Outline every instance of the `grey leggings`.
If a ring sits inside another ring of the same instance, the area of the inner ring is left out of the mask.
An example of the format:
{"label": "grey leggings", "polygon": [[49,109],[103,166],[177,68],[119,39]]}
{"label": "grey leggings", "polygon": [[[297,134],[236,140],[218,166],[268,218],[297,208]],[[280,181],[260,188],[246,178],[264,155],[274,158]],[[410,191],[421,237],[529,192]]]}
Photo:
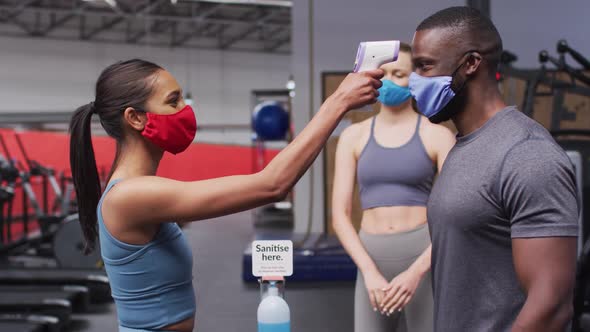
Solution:
{"label": "grey leggings", "polygon": [[[395,313],[388,317],[378,312],[373,311],[362,276],[359,271],[357,278],[355,292],[355,332],[433,332],[433,299],[430,270],[422,280],[410,302],[403,309],[401,313]],[[397,275],[407,269],[424,251],[430,244],[430,238],[427,225],[426,224],[411,231],[393,234],[368,234],[361,230],[359,234],[361,241],[371,257],[385,278],[390,281]]]}

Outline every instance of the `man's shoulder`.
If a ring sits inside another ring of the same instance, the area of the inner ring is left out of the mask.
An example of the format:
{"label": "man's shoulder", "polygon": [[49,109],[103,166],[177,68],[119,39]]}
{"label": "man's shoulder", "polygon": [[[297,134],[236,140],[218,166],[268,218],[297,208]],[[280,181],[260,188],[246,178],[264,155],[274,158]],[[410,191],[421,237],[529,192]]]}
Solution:
{"label": "man's shoulder", "polygon": [[537,167],[544,163],[551,163],[555,162],[559,163],[568,162],[568,158],[564,151],[555,141],[549,132],[539,123],[521,112],[515,107],[509,107],[502,112],[501,119],[495,123],[493,131],[486,141],[488,147],[485,153],[493,160],[499,162],[498,166],[504,170],[513,168],[526,167],[530,166]]}
{"label": "man's shoulder", "polygon": [[505,111],[506,113],[499,126],[496,126],[498,142],[499,145],[503,146],[506,153],[516,150],[523,150],[532,149],[532,152],[540,150],[559,152],[560,148],[555,141],[547,129],[543,127],[540,123],[524,114],[515,107],[511,107]]}
{"label": "man's shoulder", "polygon": [[550,133],[538,122],[521,112],[516,107],[512,106],[513,107],[507,107],[504,112],[506,113],[501,126],[500,129],[508,133],[507,138],[513,137],[523,139],[529,136],[537,138],[542,138],[547,139],[551,137]]}
{"label": "man's shoulder", "polygon": [[535,174],[538,175],[542,174],[553,175],[561,169],[572,172],[572,164],[564,150],[553,140],[549,137],[531,136],[514,144],[505,154],[502,165],[503,174],[508,174],[514,172],[521,174],[526,173],[534,177],[530,180],[542,180],[540,179],[534,179]]}

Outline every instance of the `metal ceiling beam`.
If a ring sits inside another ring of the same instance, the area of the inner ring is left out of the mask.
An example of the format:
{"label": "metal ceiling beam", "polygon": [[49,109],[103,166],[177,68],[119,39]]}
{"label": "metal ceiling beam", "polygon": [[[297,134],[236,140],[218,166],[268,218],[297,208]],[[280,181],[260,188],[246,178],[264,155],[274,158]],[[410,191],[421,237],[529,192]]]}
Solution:
{"label": "metal ceiling beam", "polygon": [[35,29],[30,27],[28,24],[18,19],[18,16],[26,10],[30,6],[40,1],[38,0],[27,0],[19,3],[18,6],[10,7],[10,6],[0,9],[5,11],[6,13],[0,17],[0,22],[12,23],[23,30],[27,33],[31,35],[35,34]]}
{"label": "metal ceiling beam", "polygon": [[187,42],[198,34],[199,37],[215,37],[222,33],[230,27],[227,25],[211,25],[210,27],[206,28],[202,31],[191,34],[187,34],[182,37],[184,39],[177,39],[170,47],[179,47],[185,45]]}
{"label": "metal ceiling beam", "polygon": [[271,37],[276,35],[287,28],[283,27],[279,27],[272,30],[268,31],[265,33],[266,35],[264,39],[267,40],[271,38]]}
{"label": "metal ceiling beam", "polygon": [[27,1],[22,1],[16,6],[9,8],[2,9],[8,12],[6,13],[0,17],[0,22],[7,22],[10,18],[14,18],[21,14],[27,7],[36,3],[40,1],[38,0],[25,0]]}
{"label": "metal ceiling beam", "polygon": [[[157,33],[166,31],[170,27],[174,25],[171,21],[164,21],[156,20],[149,29],[144,29],[138,32],[134,35],[128,38],[128,43],[136,43],[148,34],[148,30],[151,33]],[[143,16],[152,12],[157,9],[162,5],[169,2],[169,0],[156,0],[136,13],[136,16]]]}
{"label": "metal ceiling beam", "polygon": [[41,35],[45,35],[62,26],[72,19],[80,15],[80,14],[76,12],[77,13],[68,14],[50,23],[50,25],[44,30],[46,31],[41,32]]}
{"label": "metal ceiling beam", "polygon": [[171,28],[171,36],[170,45],[172,46],[175,42],[177,37],[178,31],[178,22],[173,22]]}
{"label": "metal ceiling beam", "polygon": [[[249,20],[245,20],[221,18],[214,18],[208,17],[206,18],[186,16],[180,16],[156,14],[152,14],[149,18],[153,19],[168,20],[182,22],[199,22],[221,24],[226,24],[242,26],[249,26],[253,23]],[[131,19],[136,18],[135,14],[133,13],[118,14],[113,12],[106,12],[86,10],[82,12],[84,16],[95,16],[109,18],[116,18]],[[38,7],[33,8],[27,7],[24,11],[38,11],[42,13],[46,13],[67,14],[71,13],[71,10],[54,8]],[[286,27],[290,25],[290,21],[286,23],[266,23],[266,27]],[[0,5],[0,10],[5,10],[11,8],[12,6]]]}
{"label": "metal ceiling beam", "polygon": [[86,31],[86,18],[84,15],[80,15],[79,18],[79,30],[78,35],[79,33],[79,39],[83,40],[83,36],[85,35]]}
{"label": "metal ceiling beam", "polygon": [[[135,43],[139,45],[145,45],[181,47],[196,36],[201,41],[187,47],[193,48],[226,49],[241,51],[268,52],[271,48],[277,54],[276,50],[289,41],[289,37],[283,38],[283,31],[290,33],[290,19],[268,22],[274,17],[284,14],[287,10],[280,8],[271,9],[258,6],[248,7],[244,6],[236,7],[245,13],[237,17],[232,16],[235,11],[219,12],[227,6],[219,4],[205,6],[196,1],[194,4],[180,3],[182,10],[169,11],[162,8],[169,0],[150,0],[133,2],[134,6],[119,7],[118,12],[103,8],[96,8],[78,0],[72,0],[72,8],[60,7],[62,8],[44,7],[54,2],[41,2],[37,0],[25,0],[17,6],[0,3],[0,13],[18,13],[13,18],[8,17],[9,22],[21,28],[29,36],[38,36],[50,39],[72,40],[79,39],[110,43]],[[54,38],[49,36],[51,32],[64,27],[78,28],[79,34],[77,39],[70,34],[61,34]],[[144,42],[140,42],[149,32],[158,33],[169,33],[169,42],[165,42],[162,38],[151,39]],[[116,34],[100,38],[99,34],[112,28]],[[252,42],[240,48],[233,46],[240,40]],[[4,35],[19,35],[18,32],[0,31]],[[127,22],[127,29],[114,28],[118,25]],[[217,45],[210,47],[211,38],[217,38]],[[78,16],[79,22],[75,21],[70,25],[65,25]],[[256,38],[250,38],[255,31],[260,31]],[[21,19],[15,17],[23,13],[27,15]],[[133,22],[146,22],[142,27]],[[231,35],[223,33],[231,31]]]}
{"label": "metal ceiling beam", "polygon": [[279,48],[284,45],[290,42],[291,41],[291,37],[289,36],[277,41],[266,49],[266,50],[270,52],[274,52]]}
{"label": "metal ceiling beam", "polygon": [[195,17],[198,19],[203,19],[208,17],[212,15],[219,10],[223,8],[223,5],[219,4],[217,4],[204,11],[200,13]]}
{"label": "metal ceiling beam", "polygon": [[265,25],[267,21],[273,18],[282,13],[282,11],[278,10],[274,10],[264,14],[253,22],[250,28],[247,29],[241,33],[235,36],[230,37],[230,39],[222,42],[220,46],[221,49],[226,49],[235,43],[243,39],[253,33],[260,30]]}
{"label": "metal ceiling beam", "polygon": [[[154,8],[154,4],[158,4],[158,1],[151,4],[149,3],[138,9],[133,13],[129,14],[125,12],[118,8],[113,8],[116,12],[116,17],[91,31],[87,34],[83,34],[83,39],[91,39],[100,33],[106,30],[110,29],[126,20],[127,20],[130,25],[130,19],[136,18],[138,14],[146,13],[150,11]],[[90,11],[83,12],[85,15],[91,13]],[[106,15],[100,14],[104,17]]]}
{"label": "metal ceiling beam", "polygon": [[141,9],[136,12],[136,15],[143,15],[151,13],[153,11],[161,6],[162,4],[167,3],[170,1],[168,0],[157,0],[152,3],[149,3],[146,5]]}
{"label": "metal ceiling beam", "polygon": [[[124,16],[126,14],[125,10],[121,8],[121,4],[120,3],[115,6],[109,6],[110,10],[112,10],[113,13],[120,16]],[[115,0],[112,1],[115,2]]]}
{"label": "metal ceiling beam", "polygon": [[284,0],[191,0],[194,1],[204,2],[219,3],[231,4],[250,5],[266,6],[277,7],[292,7],[292,1]]}
{"label": "metal ceiling beam", "polygon": [[[241,15],[238,20],[246,20],[250,22],[251,25],[253,20],[252,16],[255,15],[259,18],[261,16],[260,12],[264,13],[266,11],[261,11],[261,10],[255,7],[254,9]],[[217,39],[218,48],[223,49],[224,39],[224,32],[228,29],[225,29],[220,31],[217,35]]]}
{"label": "metal ceiling beam", "polygon": [[129,37],[127,40],[130,43],[136,43],[138,42],[147,35],[149,30],[149,33],[160,33],[164,32],[173,25],[173,22],[169,21],[160,21],[158,20],[153,23],[150,27],[146,29],[144,27],[144,29]]}
{"label": "metal ceiling beam", "polygon": [[[254,53],[267,53],[271,52],[262,47],[245,47],[232,47],[231,51],[235,52]],[[202,45],[194,44],[184,44],[183,48],[191,49],[212,50],[220,50],[217,46]],[[73,41],[80,41],[80,39],[76,37],[57,36],[49,35],[41,38],[43,39],[50,40]],[[92,40],[92,43],[105,44],[113,44],[117,45],[122,44],[128,44],[123,40],[105,40],[98,38]],[[0,36],[14,37],[27,38],[37,40],[40,38],[37,36],[22,34],[16,35],[13,33],[0,31]],[[141,42],[135,45],[144,46],[170,48],[170,43],[152,42],[148,43],[146,42]],[[288,55],[292,53],[288,50],[280,50],[278,49],[272,52],[273,54]]]}
{"label": "metal ceiling beam", "polygon": [[266,47],[264,48],[268,51],[273,52],[275,51],[282,46],[290,42],[291,40],[291,36],[289,33],[288,35],[282,38],[275,40],[269,45]]}
{"label": "metal ceiling beam", "polygon": [[[202,29],[205,24],[204,24],[203,20],[207,19],[210,16],[214,14],[224,6],[221,4],[217,4],[210,8],[195,16],[195,19],[199,21],[194,23],[194,27],[192,31],[185,34],[172,43],[171,47],[178,47],[183,45],[191,39],[197,36],[201,36],[203,32]],[[209,24],[209,28],[216,25],[214,24]]]}
{"label": "metal ceiling beam", "polygon": [[34,29],[32,28],[26,23],[22,21],[16,17],[12,17],[12,16],[7,18],[7,22],[13,23],[16,26],[20,28],[28,34],[30,35],[34,35],[35,33]]}
{"label": "metal ceiling beam", "polygon": [[95,28],[86,34],[81,34],[83,40],[87,40],[91,39],[100,33],[106,30],[110,29],[126,20],[126,18],[124,17],[117,17],[113,19],[104,23],[100,26]]}
{"label": "metal ceiling beam", "polygon": [[37,12],[35,12],[35,20],[33,26],[33,33],[36,35],[40,35],[41,25],[41,13]]}
{"label": "metal ceiling beam", "polygon": [[220,44],[220,48],[222,49],[226,49],[230,47],[230,46],[246,37],[262,28],[261,27],[261,26],[257,24],[256,24],[239,34],[231,37],[228,40],[224,41]]}
{"label": "metal ceiling beam", "polygon": [[[54,30],[62,26],[72,19],[81,15],[86,7],[88,3],[83,3],[79,5],[74,4],[75,7],[72,9],[70,14],[67,14],[56,20],[52,20],[50,24],[45,28],[46,29],[39,34],[42,36],[46,35]],[[54,12],[52,15],[56,15]]]}

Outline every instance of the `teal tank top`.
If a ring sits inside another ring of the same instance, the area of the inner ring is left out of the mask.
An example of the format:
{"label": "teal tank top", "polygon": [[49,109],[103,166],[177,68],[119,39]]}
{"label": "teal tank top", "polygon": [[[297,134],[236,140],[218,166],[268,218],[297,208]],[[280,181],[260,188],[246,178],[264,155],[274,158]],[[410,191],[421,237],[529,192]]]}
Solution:
{"label": "teal tank top", "polygon": [[162,223],[158,232],[152,241],[144,245],[134,245],[125,243],[116,239],[110,234],[105,226],[101,210],[103,200],[106,194],[119,180],[114,180],[107,185],[97,208],[97,212],[101,253],[110,282],[111,292],[115,302],[120,326],[137,329],[158,329],[185,320],[195,315],[196,303],[192,281],[192,272],[193,262],[191,249],[180,227],[174,222]]}

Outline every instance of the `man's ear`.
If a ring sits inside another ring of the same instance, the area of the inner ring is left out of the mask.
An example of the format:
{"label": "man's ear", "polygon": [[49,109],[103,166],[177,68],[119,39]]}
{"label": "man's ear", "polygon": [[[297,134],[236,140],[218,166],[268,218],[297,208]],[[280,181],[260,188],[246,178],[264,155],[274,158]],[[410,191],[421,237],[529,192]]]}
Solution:
{"label": "man's ear", "polygon": [[472,75],[476,72],[480,65],[483,59],[483,57],[477,52],[471,52],[468,56],[468,57],[465,64],[466,71],[466,75]]}

